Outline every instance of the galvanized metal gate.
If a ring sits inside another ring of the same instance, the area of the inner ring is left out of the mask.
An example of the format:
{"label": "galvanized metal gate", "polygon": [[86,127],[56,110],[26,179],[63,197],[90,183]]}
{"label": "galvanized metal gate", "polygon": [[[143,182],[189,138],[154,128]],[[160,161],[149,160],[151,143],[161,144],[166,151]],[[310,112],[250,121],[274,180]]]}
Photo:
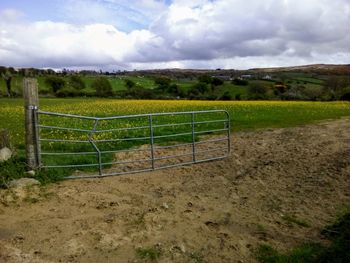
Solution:
{"label": "galvanized metal gate", "polygon": [[221,159],[227,157],[230,152],[230,120],[228,112],[223,110],[217,110],[159,113],[106,117],[91,117],[42,111],[35,109],[35,119],[38,153],[37,157],[42,168],[60,168],[75,169],[68,178],[82,178],[108,176],[149,171],[184,165]]}

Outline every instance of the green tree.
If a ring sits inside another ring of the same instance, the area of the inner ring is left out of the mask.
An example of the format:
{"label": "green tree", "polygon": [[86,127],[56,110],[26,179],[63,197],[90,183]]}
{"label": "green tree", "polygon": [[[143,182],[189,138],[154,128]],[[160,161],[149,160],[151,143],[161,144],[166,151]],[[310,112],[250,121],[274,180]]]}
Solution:
{"label": "green tree", "polygon": [[11,86],[12,79],[16,72],[13,67],[8,68],[4,67],[1,67],[0,70],[1,77],[5,80],[7,92],[7,96],[10,97],[12,93]]}
{"label": "green tree", "polygon": [[173,83],[174,84],[170,84],[168,88],[168,92],[172,94],[177,95],[179,94],[179,86],[177,84]]}
{"label": "green tree", "polygon": [[189,89],[189,95],[197,95],[202,94],[208,91],[208,85],[206,83],[202,82],[199,82],[195,84]]}
{"label": "green tree", "polygon": [[223,95],[218,99],[223,100],[231,100],[232,98],[232,97],[229,91],[225,91]]}
{"label": "green tree", "polygon": [[69,86],[74,89],[77,90],[82,90],[86,88],[86,87],[85,83],[81,77],[77,75],[74,75],[70,77],[69,82]]}
{"label": "green tree", "polygon": [[224,81],[216,77],[212,78],[212,80],[211,85],[215,87],[218,86],[225,84],[224,83]]}
{"label": "green tree", "polygon": [[53,76],[48,76],[50,77],[46,77],[45,82],[46,85],[50,86],[50,87],[55,94],[62,88],[64,87],[65,83],[64,79],[63,79],[59,77]]}
{"label": "green tree", "polygon": [[170,85],[171,81],[171,79],[167,77],[158,77],[154,79],[155,85],[157,85],[157,88],[165,92],[167,91]]}
{"label": "green tree", "polygon": [[198,77],[198,81],[203,83],[210,84],[211,84],[213,79],[212,78],[212,77],[207,74],[203,74],[205,75],[202,75]]}
{"label": "green tree", "polygon": [[105,77],[98,77],[92,82],[91,87],[96,91],[96,95],[101,97],[105,97],[112,96],[113,94],[112,86],[108,79]]}
{"label": "green tree", "polygon": [[242,86],[247,86],[249,83],[247,80],[239,79],[240,78],[236,78],[232,80],[232,84]]}
{"label": "green tree", "polygon": [[315,101],[316,100],[320,99],[320,98],[323,93],[323,89],[321,87],[317,86],[308,86],[303,90],[303,94],[307,97],[307,99]]}
{"label": "green tree", "polygon": [[325,82],[325,90],[326,92],[331,94],[333,98],[339,99],[342,95],[344,92],[343,90],[350,86],[350,79],[349,77],[345,77],[333,76],[331,77],[329,77]]}
{"label": "green tree", "polygon": [[251,99],[265,99],[266,97],[267,89],[268,88],[260,83],[254,82],[256,83],[251,83],[248,90],[249,94]]}
{"label": "green tree", "polygon": [[136,83],[133,81],[129,79],[124,79],[125,86],[126,86],[128,90],[129,90],[136,86]]}

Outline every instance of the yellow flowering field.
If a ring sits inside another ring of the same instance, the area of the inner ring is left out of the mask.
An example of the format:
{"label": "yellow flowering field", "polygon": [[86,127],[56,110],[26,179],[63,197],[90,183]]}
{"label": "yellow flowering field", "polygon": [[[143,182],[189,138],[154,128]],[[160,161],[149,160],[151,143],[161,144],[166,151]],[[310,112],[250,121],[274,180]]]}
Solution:
{"label": "yellow flowering field", "polygon": [[[231,127],[233,131],[252,129],[280,127],[294,126],[317,122],[321,120],[337,118],[350,115],[350,102],[305,102],[283,101],[201,101],[179,100],[126,100],[104,99],[89,98],[59,99],[50,99],[42,98],[40,101],[40,110],[45,111],[56,112],[88,116],[99,116],[97,117],[149,113],[220,109],[228,111],[230,115]],[[0,128],[8,128],[11,133],[13,143],[21,148],[24,142],[23,107],[23,101],[20,99],[0,99]],[[58,122],[56,126],[62,126],[62,121],[67,122],[68,126],[75,125],[75,127],[84,127],[85,124],[76,120],[64,120],[56,118],[48,118],[47,121],[50,125],[55,125],[56,120]],[[123,123],[128,126],[137,125],[133,123]]]}

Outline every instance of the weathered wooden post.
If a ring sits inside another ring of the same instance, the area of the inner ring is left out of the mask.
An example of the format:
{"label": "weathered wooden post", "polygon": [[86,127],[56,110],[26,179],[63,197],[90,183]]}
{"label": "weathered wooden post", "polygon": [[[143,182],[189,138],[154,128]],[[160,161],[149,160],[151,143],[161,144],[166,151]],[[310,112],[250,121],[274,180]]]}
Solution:
{"label": "weathered wooden post", "polygon": [[24,108],[25,116],[25,133],[26,155],[27,164],[29,170],[35,170],[39,167],[40,163],[40,156],[39,149],[40,147],[38,139],[38,129],[35,124],[37,117],[37,110],[39,105],[38,94],[38,87],[37,80],[32,78],[24,78],[23,83]]}

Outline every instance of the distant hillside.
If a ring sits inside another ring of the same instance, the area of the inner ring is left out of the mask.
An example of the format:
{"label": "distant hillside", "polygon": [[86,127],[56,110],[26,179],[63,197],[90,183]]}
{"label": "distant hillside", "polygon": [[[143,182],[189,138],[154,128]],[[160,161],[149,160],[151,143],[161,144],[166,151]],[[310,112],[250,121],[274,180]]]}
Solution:
{"label": "distant hillside", "polygon": [[322,64],[315,64],[311,65],[307,65],[297,66],[285,67],[263,68],[253,68],[248,71],[259,72],[273,73],[280,72],[294,72],[315,73],[328,75],[331,74],[340,74],[338,75],[350,74],[350,64],[346,65],[323,64]]}
{"label": "distant hillside", "polygon": [[121,73],[127,75],[163,75],[171,77],[191,77],[200,75],[205,74],[221,76],[225,75],[234,76],[239,76],[243,74],[275,73],[291,72],[308,73],[313,73],[321,75],[350,75],[350,64],[346,65],[319,64],[318,64],[311,65],[307,65],[286,67],[260,68],[254,68],[246,70],[224,69],[208,70],[210,69],[180,69],[176,68],[170,69],[160,69],[144,70],[128,71]]}

